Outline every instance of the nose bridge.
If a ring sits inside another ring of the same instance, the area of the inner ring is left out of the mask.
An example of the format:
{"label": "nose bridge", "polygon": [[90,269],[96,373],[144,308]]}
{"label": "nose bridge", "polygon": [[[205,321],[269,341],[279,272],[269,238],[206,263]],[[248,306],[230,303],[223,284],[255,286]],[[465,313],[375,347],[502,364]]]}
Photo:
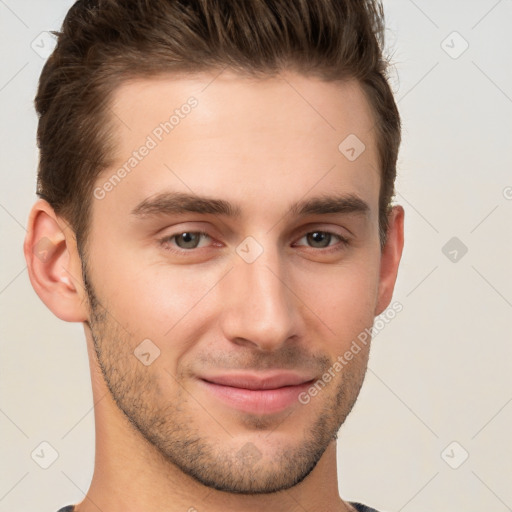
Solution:
{"label": "nose bridge", "polygon": [[236,255],[234,267],[225,283],[225,292],[222,297],[226,297],[225,305],[222,309],[222,322],[225,336],[232,341],[239,343],[243,342],[253,344],[262,350],[274,350],[292,336],[298,334],[297,312],[294,297],[286,281],[286,269],[277,249],[266,247],[260,255],[253,261],[247,260],[242,256]]}

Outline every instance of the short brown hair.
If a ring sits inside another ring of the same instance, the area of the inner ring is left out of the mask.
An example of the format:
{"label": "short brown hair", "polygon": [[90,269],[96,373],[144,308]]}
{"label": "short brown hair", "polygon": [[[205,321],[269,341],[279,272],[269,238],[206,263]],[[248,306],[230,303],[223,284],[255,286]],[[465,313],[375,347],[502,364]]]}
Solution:
{"label": "short brown hair", "polygon": [[389,209],[394,192],[397,156],[400,143],[400,117],[386,76],[388,63],[383,57],[384,33],[384,15],[380,2],[372,0],[79,0],[70,9],[57,36],[59,42],[43,68],[35,103],[39,117],[38,136],[40,155],[37,193],[50,203],[56,212],[68,220],[76,233],[79,248],[86,238],[93,185],[102,170],[109,166],[113,140],[109,128],[109,102],[116,87],[130,78],[148,77],[164,73],[213,71],[229,68],[242,74],[254,76],[272,76],[286,69],[321,78],[326,81],[356,79],[362,87],[374,114],[381,176],[379,207],[379,224],[381,243],[385,241]]}

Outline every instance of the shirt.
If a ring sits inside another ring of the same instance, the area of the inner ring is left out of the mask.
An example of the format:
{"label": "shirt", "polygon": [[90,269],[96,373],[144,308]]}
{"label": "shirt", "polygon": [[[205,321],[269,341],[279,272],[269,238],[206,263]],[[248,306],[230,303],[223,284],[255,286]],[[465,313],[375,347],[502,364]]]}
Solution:
{"label": "shirt", "polygon": [[[362,504],[353,502],[348,502],[359,512],[378,512],[377,510]],[[60,509],[58,512],[73,512],[74,510],[74,505],[70,505]]]}

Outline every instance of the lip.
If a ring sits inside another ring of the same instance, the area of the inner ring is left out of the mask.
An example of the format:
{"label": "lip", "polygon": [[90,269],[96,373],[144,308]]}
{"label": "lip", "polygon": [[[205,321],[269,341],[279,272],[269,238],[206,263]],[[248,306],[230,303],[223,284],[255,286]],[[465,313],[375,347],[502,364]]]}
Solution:
{"label": "lip", "polygon": [[290,372],[283,372],[263,373],[234,373],[211,376],[203,376],[199,378],[200,385],[210,394],[226,405],[243,412],[255,414],[271,414],[280,412],[297,403],[299,394],[307,389],[313,381],[313,377]]}

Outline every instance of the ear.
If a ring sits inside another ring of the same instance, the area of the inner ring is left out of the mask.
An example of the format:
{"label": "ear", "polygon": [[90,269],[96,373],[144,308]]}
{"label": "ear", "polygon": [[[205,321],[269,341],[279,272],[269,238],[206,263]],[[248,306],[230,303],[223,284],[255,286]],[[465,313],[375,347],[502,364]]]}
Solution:
{"label": "ear", "polygon": [[43,200],[38,200],[33,207],[30,214],[24,246],[24,252],[31,284],[38,295],[50,310],[60,319],[72,322],[84,322],[88,319],[87,298],[82,279],[81,263],[76,244],[74,232],[64,220],[56,214],[48,202]]}
{"label": "ear", "polygon": [[400,206],[394,206],[388,216],[388,228],[386,242],[381,253],[380,274],[377,305],[375,315],[381,314],[390,304],[395,284],[404,243],[404,209]]}

